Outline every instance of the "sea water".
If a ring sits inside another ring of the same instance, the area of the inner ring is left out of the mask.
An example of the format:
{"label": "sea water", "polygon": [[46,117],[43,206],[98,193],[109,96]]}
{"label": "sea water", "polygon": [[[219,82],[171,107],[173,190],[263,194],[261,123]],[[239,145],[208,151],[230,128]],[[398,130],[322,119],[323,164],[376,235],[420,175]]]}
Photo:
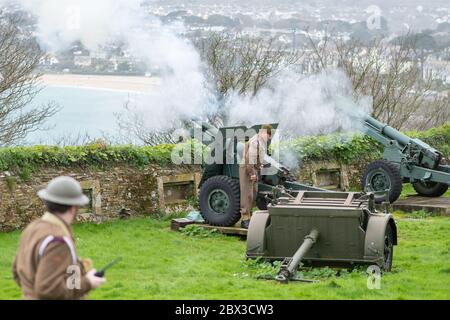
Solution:
{"label": "sea water", "polygon": [[26,144],[53,144],[62,137],[74,137],[88,135],[92,138],[100,138],[106,136],[115,136],[118,130],[116,114],[125,112],[125,104],[131,99],[139,93],[120,90],[59,86],[47,86],[38,94],[30,105],[30,108],[51,102],[57,103],[60,109],[57,114],[47,120],[43,126],[43,129],[32,132],[25,139]]}

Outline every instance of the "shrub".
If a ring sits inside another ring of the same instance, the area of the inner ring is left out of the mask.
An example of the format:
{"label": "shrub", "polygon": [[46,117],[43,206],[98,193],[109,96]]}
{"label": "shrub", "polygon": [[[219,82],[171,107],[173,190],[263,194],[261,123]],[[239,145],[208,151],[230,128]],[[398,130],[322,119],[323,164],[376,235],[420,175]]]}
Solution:
{"label": "shrub", "polygon": [[[98,167],[105,167],[116,164],[125,163],[141,167],[150,164],[155,164],[166,166],[171,163],[171,155],[174,145],[166,144],[139,147],[133,146],[109,146],[97,141],[89,145],[60,147],[52,146],[10,147],[0,148],[0,171],[12,171],[18,174],[24,182],[29,180],[32,172],[41,167],[93,166]],[[361,162],[369,162],[382,157],[383,146],[366,135],[333,134],[325,136],[310,136],[297,138],[289,142],[281,144],[281,152],[288,150],[304,161],[330,160],[345,164]],[[450,122],[445,125],[422,132],[407,132],[406,134],[412,137],[421,139],[443,153],[445,157],[450,157]],[[194,150],[200,150],[204,152],[205,148],[195,148],[196,143],[191,141]]]}
{"label": "shrub", "polygon": [[[290,142],[281,145],[281,153],[285,150],[290,150],[295,152],[302,161],[330,160],[345,164],[361,162],[369,162],[382,157],[383,149],[382,145],[367,135],[357,134],[353,135],[347,134],[333,134],[324,136],[310,136],[297,138]],[[446,125],[421,132],[413,131],[404,133],[412,138],[417,138],[422,140],[431,146],[443,153],[445,157],[450,157],[450,122]]]}
{"label": "shrub", "polygon": [[126,163],[138,166],[144,166],[153,163],[162,165],[166,165],[170,163],[170,157],[173,145],[164,144],[152,147],[116,146],[106,146],[95,144],[83,146],[74,146],[62,147],[46,146],[16,147],[0,148],[0,171],[5,171],[10,170],[16,172],[25,179],[28,179],[31,172],[40,167],[90,166],[99,166],[101,167],[119,163]]}

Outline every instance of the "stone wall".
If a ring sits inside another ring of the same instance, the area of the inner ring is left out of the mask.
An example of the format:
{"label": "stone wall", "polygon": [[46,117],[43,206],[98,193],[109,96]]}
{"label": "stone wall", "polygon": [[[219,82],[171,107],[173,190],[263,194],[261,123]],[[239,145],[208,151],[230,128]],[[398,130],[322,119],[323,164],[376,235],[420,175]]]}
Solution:
{"label": "stone wall", "polygon": [[[91,200],[88,207],[80,211],[79,220],[99,222],[111,219],[139,215],[149,215],[179,210],[190,210],[197,196],[197,188],[201,175],[199,167],[181,167],[164,168],[154,165],[141,168],[124,165],[119,165],[102,169],[73,167],[67,168],[42,168],[37,172],[32,173],[29,180],[25,182],[19,177],[7,172],[0,173],[0,231],[7,231],[21,228],[43,213],[45,209],[43,204],[36,194],[38,190],[45,187],[48,181],[57,176],[62,175],[71,176],[81,182],[84,192]],[[303,163],[297,173],[298,181],[333,190],[346,190],[358,188],[360,175],[366,164],[347,166],[332,162],[321,162]]]}
{"label": "stone wall", "polygon": [[85,168],[43,168],[32,174],[29,180],[25,182],[8,172],[0,172],[0,231],[7,231],[23,227],[32,220],[41,215],[45,209],[41,200],[37,197],[36,192],[45,186],[49,180],[60,175],[66,175],[71,176],[81,182],[84,192],[91,200],[89,205],[79,214],[79,221],[102,221],[110,219],[138,215],[150,215],[165,211],[189,209],[190,205],[189,199],[195,198],[200,175],[198,167],[179,169],[181,168],[163,168],[151,165],[144,168],[122,165],[105,169]]}
{"label": "stone wall", "polygon": [[301,164],[300,168],[296,171],[296,175],[299,181],[327,189],[334,190],[339,190],[346,191],[358,189],[360,188],[360,179],[365,167],[369,164],[363,163],[348,165],[341,164],[336,162],[320,161],[316,161],[314,162],[308,162]]}

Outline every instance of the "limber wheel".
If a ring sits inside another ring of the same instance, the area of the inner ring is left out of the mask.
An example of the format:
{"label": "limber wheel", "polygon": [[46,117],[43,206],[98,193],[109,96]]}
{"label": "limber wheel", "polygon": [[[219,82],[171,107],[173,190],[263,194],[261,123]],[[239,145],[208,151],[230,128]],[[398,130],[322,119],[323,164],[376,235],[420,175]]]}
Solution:
{"label": "limber wheel", "polygon": [[383,265],[382,267],[383,271],[390,272],[392,268],[393,257],[394,241],[394,233],[390,224],[388,223],[386,227],[385,235],[384,240],[384,254]]}
{"label": "limber wheel", "polygon": [[[389,190],[388,198],[387,200],[391,203],[395,202],[400,196],[402,188],[402,179],[398,167],[394,164],[385,160],[377,160],[368,165],[361,179],[361,188],[367,192],[382,191]],[[375,195],[375,202],[380,203],[386,199],[381,195]]]}
{"label": "limber wheel", "polygon": [[439,197],[445,193],[448,189],[448,185],[443,183],[433,182],[425,182],[417,181],[412,183],[413,187],[418,194],[422,196],[429,197]]}
{"label": "limber wheel", "polygon": [[226,176],[218,175],[208,179],[201,185],[199,200],[200,204],[201,214],[208,224],[218,226],[232,226],[241,218],[240,207],[240,189],[238,180],[236,180]]}

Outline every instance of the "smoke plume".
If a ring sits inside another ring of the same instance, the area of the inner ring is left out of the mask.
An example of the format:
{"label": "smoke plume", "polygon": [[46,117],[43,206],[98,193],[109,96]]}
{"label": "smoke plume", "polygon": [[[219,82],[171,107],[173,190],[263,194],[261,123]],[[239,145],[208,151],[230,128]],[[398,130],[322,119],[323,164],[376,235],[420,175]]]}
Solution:
{"label": "smoke plume", "polygon": [[[207,86],[200,56],[190,41],[181,35],[186,31],[181,23],[164,24],[156,17],[145,11],[142,6],[143,0],[14,0],[37,18],[37,37],[44,48],[50,51],[68,50],[74,41],[79,40],[92,52],[102,47],[117,42],[124,43],[129,54],[143,61],[149,66],[157,66],[161,72],[161,86],[156,90],[134,98],[131,108],[140,113],[146,126],[155,130],[161,130],[175,127],[180,121],[195,118],[204,118],[207,113],[214,111],[218,104],[214,97],[214,89]],[[271,82],[269,87],[260,91],[255,97],[243,97],[234,93],[228,98],[225,107],[229,125],[280,122],[280,131],[294,135],[305,135],[322,134],[337,131],[353,131],[359,129],[363,113],[370,112],[370,104],[368,100],[354,101],[350,80],[341,71],[330,71],[322,74],[305,77],[292,72],[286,72],[279,75]]]}
{"label": "smoke plume", "polygon": [[147,127],[158,129],[169,129],[179,120],[199,116],[205,112],[205,108],[210,104],[210,91],[205,86],[206,82],[202,70],[199,54],[188,40],[179,35],[184,32],[183,26],[177,23],[164,26],[158,18],[145,11],[141,5],[144,0],[21,0],[15,0],[26,10],[37,17],[37,36],[42,46],[49,51],[69,50],[74,41],[79,41],[91,52],[114,43],[123,43],[128,53],[151,67],[157,67],[161,73],[161,84],[157,91],[150,91],[146,94],[134,97],[132,107],[133,111],[141,114]]}
{"label": "smoke plume", "polygon": [[[308,136],[338,132],[355,132],[363,130],[364,116],[371,111],[371,99],[367,97],[355,99],[353,89],[350,81],[343,71],[336,70],[328,70],[319,74],[306,76],[290,71],[278,75],[267,88],[263,89],[254,97],[244,97],[237,95],[232,95],[225,105],[228,111],[229,125],[239,124],[248,126],[257,123],[280,123],[272,145],[280,147],[280,141],[286,142],[294,137],[303,136]],[[291,168],[298,168],[300,160],[298,150],[284,146],[273,150],[273,156]],[[352,136],[345,135],[341,137],[348,140]],[[343,140],[342,143],[349,142]]]}
{"label": "smoke plume", "polygon": [[280,131],[288,135],[300,136],[332,133],[338,131],[344,132],[357,131],[361,129],[363,116],[371,111],[371,100],[366,98],[355,100],[351,83],[343,71],[336,70],[328,70],[319,74],[306,76],[290,71],[285,72],[276,77],[268,87],[259,91],[255,97],[244,97],[234,94],[227,102],[230,123],[246,124],[278,122]]}

